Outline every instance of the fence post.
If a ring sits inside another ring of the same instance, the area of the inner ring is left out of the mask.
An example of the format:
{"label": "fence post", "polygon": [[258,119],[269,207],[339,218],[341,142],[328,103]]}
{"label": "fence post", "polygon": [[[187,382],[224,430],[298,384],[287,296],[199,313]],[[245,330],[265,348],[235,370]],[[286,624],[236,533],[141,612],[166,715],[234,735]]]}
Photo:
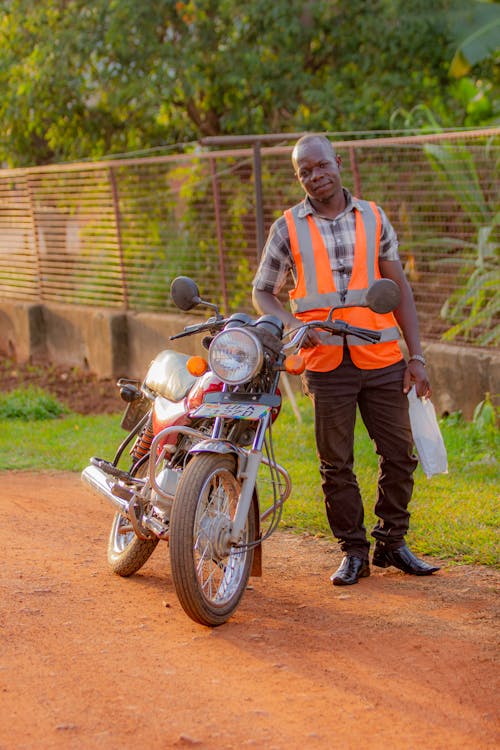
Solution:
{"label": "fence post", "polygon": [[362,198],[362,189],[355,148],[350,145],[349,150],[350,163],[353,176],[354,195],[359,198]]}
{"label": "fence post", "polygon": [[111,188],[113,204],[117,243],[118,247],[118,256],[120,271],[123,303],[125,310],[128,310],[128,292],[123,250],[121,231],[121,217],[119,203],[118,191],[115,173],[113,167],[111,166],[108,171]]}
{"label": "fence post", "polygon": [[265,241],[264,232],[263,206],[262,189],[261,146],[260,142],[256,142],[253,147],[254,165],[254,189],[256,209],[256,224],[257,246],[257,261],[259,261],[261,256]]}
{"label": "fence post", "polygon": [[225,264],[224,241],[221,223],[220,196],[219,185],[216,170],[216,159],[211,157],[209,159],[212,182],[212,187],[214,203],[214,208],[216,224],[216,231],[218,247],[219,265],[222,293],[225,312],[229,311],[225,270]]}
{"label": "fence post", "polygon": [[30,173],[28,171],[26,181],[29,203],[31,229],[34,243],[36,263],[38,294],[41,302],[44,301],[43,266],[41,256],[38,230],[35,213],[33,191],[33,187]]}

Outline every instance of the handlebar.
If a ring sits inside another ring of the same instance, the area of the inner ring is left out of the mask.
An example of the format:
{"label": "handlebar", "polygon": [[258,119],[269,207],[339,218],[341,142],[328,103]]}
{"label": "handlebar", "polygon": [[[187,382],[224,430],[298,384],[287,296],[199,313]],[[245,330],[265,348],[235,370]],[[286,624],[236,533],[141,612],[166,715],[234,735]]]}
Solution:
{"label": "handlebar", "polygon": [[343,336],[352,335],[365,340],[371,343],[378,343],[381,338],[381,332],[369,329],[353,326],[342,320],[318,320],[311,321],[301,326],[293,332],[293,330],[288,333],[294,333],[289,343],[284,346],[284,351],[288,351],[300,348],[302,342],[308,330],[312,328],[317,328],[335,334]]}
{"label": "handlebar", "polygon": [[[380,341],[382,332],[353,326],[342,320],[336,320],[328,319],[311,321],[302,325],[296,329],[288,332],[292,337],[288,343],[282,348],[284,352],[300,348],[303,339],[310,328],[317,328],[340,336],[352,335],[365,340],[371,343],[376,343]],[[192,335],[200,332],[209,331],[215,333],[220,330],[225,326],[229,319],[220,317],[213,317],[204,322],[185,327],[183,331],[168,337],[172,340]]]}
{"label": "handlebar", "polygon": [[[332,332],[343,335],[354,335],[358,337],[374,343],[380,341],[381,336],[381,332],[354,326],[352,326],[344,321],[338,320],[330,321],[333,325]],[[327,330],[331,330],[329,326]]]}
{"label": "handlebar", "polygon": [[183,331],[168,337],[172,340],[191,335],[199,332],[208,331],[217,331],[223,327],[227,323],[227,319],[219,318],[212,318],[205,322],[185,327]]}

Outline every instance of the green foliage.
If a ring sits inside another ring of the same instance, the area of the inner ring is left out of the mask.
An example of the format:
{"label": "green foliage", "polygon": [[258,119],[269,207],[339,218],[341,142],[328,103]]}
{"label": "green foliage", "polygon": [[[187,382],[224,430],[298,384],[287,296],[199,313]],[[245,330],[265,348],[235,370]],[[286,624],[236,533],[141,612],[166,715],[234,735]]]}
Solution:
{"label": "green foliage", "polygon": [[16,166],[95,157],[190,142],[207,135],[310,130],[342,131],[387,129],[391,112],[400,107],[408,110],[420,102],[434,108],[439,101],[456,125],[462,125],[465,113],[451,95],[447,70],[457,43],[452,21],[466,0],[385,0],[338,2],[327,0],[251,0],[245,4],[234,0],[112,0],[36,0],[10,0],[4,3],[0,27],[0,159]]}
{"label": "green foliage", "polygon": [[471,272],[470,266],[463,269],[460,276],[466,279],[464,285],[453,293],[443,306],[441,312],[442,317],[451,321],[457,321],[443,335],[443,340],[454,340],[458,336],[462,336],[476,344],[483,346],[496,345],[500,343],[500,277],[498,259],[487,260],[483,262],[476,262],[476,268]]}
{"label": "green foliage", "polygon": [[445,435],[447,435],[447,447],[453,449],[460,449],[463,461],[470,466],[477,464],[482,465],[490,464],[494,467],[498,462],[500,455],[500,433],[498,428],[499,418],[499,409],[492,403],[490,394],[487,393],[482,401],[476,406],[471,424],[467,423],[463,418],[460,412],[454,413],[441,420],[441,425]]}
{"label": "green foliage", "polygon": [[[443,335],[443,340],[454,340],[459,336],[481,347],[500,343],[500,215],[498,199],[498,164],[494,160],[489,142],[474,151],[460,144],[424,144],[423,150],[444,191],[449,194],[460,208],[467,225],[460,237],[431,237],[406,244],[423,247],[439,248],[438,254],[426,254],[426,258],[435,266],[451,266],[458,282],[455,289],[441,307],[441,317],[451,324]],[[393,128],[402,117],[406,127],[411,127],[423,133],[441,131],[443,126],[434,112],[425,105],[418,105],[409,111],[400,110],[394,113],[391,123]]]}
{"label": "green foliage", "polygon": [[450,92],[466,112],[463,122],[465,126],[471,127],[494,124],[499,124],[500,112],[499,87],[490,80],[481,77],[477,79],[470,77],[464,77],[450,85]]}
{"label": "green foliage", "polygon": [[500,409],[493,404],[490,393],[487,392],[484,399],[475,407],[472,421],[475,429],[484,443],[488,446],[491,445],[493,449],[498,448],[499,436],[498,430]]}
{"label": "green foliage", "polygon": [[28,422],[35,420],[45,420],[57,418],[67,412],[64,406],[58,402],[55,398],[41,388],[33,386],[22,387],[6,393],[0,394],[0,419],[18,419]]}
{"label": "green foliage", "polygon": [[448,244],[466,251],[465,260],[460,269],[461,284],[445,303],[441,311],[441,316],[454,324],[443,335],[444,340],[452,340],[460,335],[480,345],[500,343],[500,246],[498,242],[498,229],[500,222],[500,213],[497,200],[495,205],[490,205],[482,190],[473,155],[464,146],[427,144],[424,149],[434,169],[441,178],[445,187],[453,196],[468,218],[476,233],[475,242],[468,242],[455,238],[448,238]]}
{"label": "green foliage", "polygon": [[479,2],[470,2],[466,5],[461,13],[457,14],[454,20],[454,26],[457,36],[460,40],[460,44],[450,64],[450,75],[458,78],[467,74],[473,66],[488,58],[498,55],[500,48],[500,9],[497,3],[483,0]]}

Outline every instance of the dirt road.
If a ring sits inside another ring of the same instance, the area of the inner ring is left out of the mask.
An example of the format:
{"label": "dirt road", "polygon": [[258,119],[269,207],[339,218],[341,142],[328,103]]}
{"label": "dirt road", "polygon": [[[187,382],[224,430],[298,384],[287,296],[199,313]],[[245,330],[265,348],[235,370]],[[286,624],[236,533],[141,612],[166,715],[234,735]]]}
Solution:
{"label": "dirt road", "polygon": [[264,547],[264,578],[254,579],[232,621],[213,630],[191,623],[179,606],[170,577],[167,546],[162,542],[146,566],[132,579],[121,579],[108,572],[104,553],[112,514],[105,501],[93,496],[74,474],[35,474],[11,472],[2,474],[0,533],[3,559],[0,583],[0,750],[92,749],[115,750],[197,747],[203,750],[232,750],[236,748],[336,750],[403,748],[407,750],[497,749],[500,745],[494,607],[500,573],[476,567],[446,567],[434,577],[417,579],[393,570],[374,570],[371,577],[348,589],[333,589],[328,576],[340,560],[336,547],[328,541],[277,533]]}

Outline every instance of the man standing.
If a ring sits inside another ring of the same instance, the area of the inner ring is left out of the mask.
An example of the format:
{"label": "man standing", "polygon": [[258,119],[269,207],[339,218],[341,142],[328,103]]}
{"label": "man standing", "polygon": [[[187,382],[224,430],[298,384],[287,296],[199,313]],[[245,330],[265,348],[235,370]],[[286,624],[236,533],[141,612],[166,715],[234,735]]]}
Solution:
{"label": "man standing", "polygon": [[[288,210],[272,225],[254,282],[253,301],[258,312],[277,315],[287,328],[296,328],[302,321],[325,319],[332,304],[347,305],[334,314],[352,325],[382,330],[381,342],[369,345],[354,337],[328,336],[310,328],[301,352],[306,362],[304,383],[314,405],[316,442],[328,521],[344,555],[341,565],[331,578],[334,585],[349,585],[370,574],[368,541],[364,524],[363,504],[354,472],[354,429],[357,406],[380,458],[378,488],[375,510],[378,520],[371,533],[376,541],[372,564],[382,567],[394,566],[409,574],[428,575],[440,569],[416,558],[404,543],[409,524],[408,504],[413,490],[413,473],[417,465],[409,421],[407,394],[413,383],[419,396],[430,397],[431,391],[421,347],[414,299],[399,259],[396,234],[382,209],[373,203],[353,198],[341,181],[341,161],[328,138],[320,135],[306,135],[297,141],[292,154],[292,161],[298,181],[306,194],[304,201]],[[370,280],[381,277],[392,279],[400,288],[401,300],[394,314],[376,314],[366,308],[350,306],[368,286]],[[290,292],[291,313],[280,303],[279,294],[290,273],[295,286]],[[397,340],[401,329],[409,352],[408,363],[404,361]]]}

